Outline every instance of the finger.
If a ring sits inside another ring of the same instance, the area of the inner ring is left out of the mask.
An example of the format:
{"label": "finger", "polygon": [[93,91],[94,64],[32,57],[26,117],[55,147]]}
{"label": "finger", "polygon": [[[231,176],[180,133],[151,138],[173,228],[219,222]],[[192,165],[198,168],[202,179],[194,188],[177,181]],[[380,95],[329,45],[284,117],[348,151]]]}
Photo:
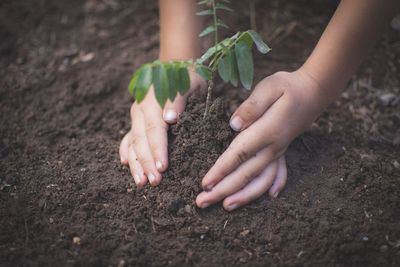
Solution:
{"label": "finger", "polygon": [[187,98],[194,93],[196,96],[200,96],[204,94],[206,90],[206,81],[202,79],[199,75],[192,70],[190,70],[189,73],[190,77],[191,85],[189,92],[184,95],[177,94],[177,95],[173,102],[168,100],[164,108],[163,115],[164,120],[168,123],[175,123],[179,116],[183,112],[186,105]]}
{"label": "finger", "polygon": [[[259,151],[268,146],[269,145],[264,143],[263,133],[262,129],[258,129],[254,123],[250,128],[245,131],[240,133],[232,142],[226,151],[218,158],[216,162],[213,166],[208,172],[203,179],[202,185],[205,190],[209,190],[222,179],[233,171],[239,166],[245,162]],[[274,155],[270,149],[269,153],[265,159],[265,164],[267,164],[273,160]]]}
{"label": "finger", "polygon": [[164,108],[163,113],[163,118],[165,122],[170,123],[175,123],[180,114],[183,112],[185,107],[187,98],[187,94],[184,95],[186,96],[180,96],[182,95],[178,94],[173,102],[172,102],[168,100]]}
{"label": "finger", "polygon": [[277,173],[278,167],[278,163],[279,162],[275,161],[269,164],[263,171],[246,186],[244,188],[229,196],[223,201],[223,206],[226,210],[231,211],[248,203],[258,198],[268,190],[272,185]]}
{"label": "finger", "polygon": [[285,158],[284,156],[281,156],[278,161],[278,169],[277,174],[272,186],[269,191],[269,195],[274,198],[278,197],[279,193],[282,191],[286,184],[287,178],[287,170]]}
{"label": "finger", "polygon": [[283,89],[280,87],[275,87],[271,81],[271,76],[262,81],[257,85],[252,93],[247,100],[243,102],[231,117],[230,124],[231,128],[236,131],[241,131],[245,129],[255,121],[276,101],[281,97],[283,93]]}
{"label": "finger", "polygon": [[128,157],[130,170],[132,175],[134,179],[136,184],[140,186],[145,185],[147,182],[147,178],[144,174],[143,168],[142,167],[138,160],[136,153],[135,153],[133,145],[129,145],[128,148]]}
{"label": "finger", "polygon": [[156,101],[154,94],[153,87],[149,92],[149,96],[145,98],[144,103],[141,104],[140,107],[144,116],[144,123],[146,130],[145,130],[148,143],[150,147],[151,153],[154,160],[154,164],[159,172],[166,170],[168,163],[168,139],[167,132],[168,126],[162,117],[162,109]]}
{"label": "finger", "polygon": [[203,192],[197,196],[196,202],[199,207],[204,208],[223,199],[228,196],[233,194],[243,188],[249,183],[264,170],[267,164],[270,157],[270,152],[268,148],[265,148],[250,159],[245,162],[238,168],[223,179],[210,191]]}
{"label": "finger", "polygon": [[125,165],[128,164],[129,145],[131,142],[132,136],[131,132],[128,132],[124,137],[121,142],[119,149],[119,152],[121,163]]}
{"label": "finger", "polygon": [[[285,102],[281,101],[276,103],[255,122],[248,127],[248,128],[237,135],[228,148],[218,159],[212,168],[208,172],[203,179],[202,184],[203,188],[210,189],[218,182],[256,153],[262,149],[268,146],[271,152],[270,157],[267,161],[266,164],[276,159],[283,154],[292,138],[293,134],[289,135],[282,123],[282,121],[275,118],[280,118],[285,111]],[[285,118],[290,115],[284,114]]]}
{"label": "finger", "polygon": [[143,127],[145,124],[144,117],[139,107],[135,104],[132,112],[137,114],[136,115],[132,114],[133,120],[134,125],[138,126],[131,129],[133,137],[132,140],[132,144],[137,157],[139,162],[143,168],[144,172],[146,175],[151,185],[158,185],[161,180],[161,174],[157,171],[151,151],[147,140],[145,127]]}

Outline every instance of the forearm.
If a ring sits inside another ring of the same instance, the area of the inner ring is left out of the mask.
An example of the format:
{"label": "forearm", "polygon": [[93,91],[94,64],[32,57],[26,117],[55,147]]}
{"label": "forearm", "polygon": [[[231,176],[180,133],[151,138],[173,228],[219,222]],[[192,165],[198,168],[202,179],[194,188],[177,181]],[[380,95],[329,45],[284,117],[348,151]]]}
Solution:
{"label": "forearm", "polygon": [[160,20],[160,46],[159,59],[162,61],[167,61],[175,59],[180,60],[194,59],[200,56],[200,44],[198,36],[201,30],[201,19],[195,13],[199,10],[195,0],[159,0]]}
{"label": "forearm", "polygon": [[400,1],[396,0],[387,0],[383,1],[375,0],[342,0],[331,20],[311,55],[301,69],[313,78],[319,85],[321,89],[322,103],[325,106],[330,104],[341,92],[352,75],[356,70],[363,59],[375,44],[381,35],[385,28],[400,6]]}

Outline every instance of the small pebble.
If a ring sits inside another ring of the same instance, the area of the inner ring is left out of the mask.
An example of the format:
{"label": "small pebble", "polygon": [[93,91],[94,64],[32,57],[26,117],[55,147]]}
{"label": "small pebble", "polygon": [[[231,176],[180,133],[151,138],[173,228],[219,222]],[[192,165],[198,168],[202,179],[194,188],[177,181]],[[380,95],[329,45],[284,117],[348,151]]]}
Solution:
{"label": "small pebble", "polygon": [[81,239],[78,237],[73,237],[73,243],[79,245],[80,245]]}
{"label": "small pebble", "polygon": [[204,233],[203,235],[202,233],[200,236],[200,240],[201,238],[203,240],[205,237]]}
{"label": "small pebble", "polygon": [[368,241],[369,239],[369,238],[365,236],[365,237],[362,238],[363,241]]}
{"label": "small pebble", "polygon": [[81,172],[86,172],[87,169],[85,168],[81,168]]}
{"label": "small pebble", "polygon": [[381,95],[379,98],[382,103],[384,106],[388,106],[396,97],[393,93],[388,93]]}
{"label": "small pebble", "polygon": [[189,205],[185,205],[184,210],[185,208],[185,212],[190,213],[191,213],[191,206]]}
{"label": "small pebble", "polygon": [[394,167],[398,169],[399,167],[400,169],[400,163],[396,160],[394,160],[393,165]]}
{"label": "small pebble", "polygon": [[50,218],[49,221],[51,224],[54,223],[54,219],[52,218]]}

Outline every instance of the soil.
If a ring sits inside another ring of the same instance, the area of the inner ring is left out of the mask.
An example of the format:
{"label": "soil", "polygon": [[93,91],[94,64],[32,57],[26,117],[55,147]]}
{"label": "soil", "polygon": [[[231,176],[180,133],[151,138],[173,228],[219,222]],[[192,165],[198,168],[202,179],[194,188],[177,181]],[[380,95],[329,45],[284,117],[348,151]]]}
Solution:
{"label": "soil", "polygon": [[[16,0],[0,3],[0,208],[0,266],[159,266],[163,265],[212,266],[230,265],[261,266],[306,266],[313,265],[400,266],[400,85],[399,81],[400,53],[399,15],[388,28],[382,39],[349,83],[347,90],[320,117],[308,131],[294,141],[287,151],[288,184],[276,200],[265,195],[245,207],[229,213],[218,204],[204,210],[197,209],[193,200],[200,191],[201,178],[227,146],[234,136],[228,125],[229,116],[249,93],[217,81],[214,106],[210,116],[203,120],[204,101],[192,99],[178,123],[169,129],[170,165],[159,187],[135,187],[127,166],[121,166],[118,154],[119,142],[130,127],[129,108],[133,100],[129,95],[126,88],[133,72],[140,65],[157,57],[158,39],[157,1],[74,0],[66,1],[33,0],[29,1]],[[335,9],[338,1],[301,1],[255,0],[255,27],[274,50],[266,56],[256,56],[256,81],[278,70],[295,70],[306,59]],[[246,0],[233,3],[236,12],[224,21],[237,31],[249,28],[249,6]],[[213,41],[205,38],[204,48]],[[228,30],[221,34],[227,36],[232,33]]]}

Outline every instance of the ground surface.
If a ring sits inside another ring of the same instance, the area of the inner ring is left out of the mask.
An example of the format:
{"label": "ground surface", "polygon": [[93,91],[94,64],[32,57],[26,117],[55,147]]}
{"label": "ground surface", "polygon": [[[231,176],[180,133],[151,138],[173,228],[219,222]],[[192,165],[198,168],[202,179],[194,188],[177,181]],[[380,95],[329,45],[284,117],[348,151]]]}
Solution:
{"label": "ground surface", "polygon": [[[17,0],[0,2],[0,265],[51,266],[183,265],[211,266],[232,265],[323,265],[400,266],[400,89],[399,85],[400,55],[399,23],[394,21],[374,51],[351,81],[346,91],[316,122],[312,128],[290,146],[287,153],[289,176],[287,187],[275,201],[264,196],[246,207],[231,213],[225,212],[219,204],[205,210],[198,210],[194,204],[195,195],[200,191],[200,179],[228,143],[233,134],[226,123],[228,116],[247,95],[220,84],[216,92],[228,105],[228,110],[215,109],[221,130],[211,134],[211,147],[207,147],[208,136],[200,135],[193,127],[214,130],[213,122],[196,123],[196,113],[189,113],[170,133],[171,166],[160,186],[156,188],[134,186],[127,167],[120,166],[118,152],[119,142],[130,126],[129,109],[133,99],[129,97],[126,87],[134,70],[143,63],[157,58],[158,28],[156,1],[75,0],[65,1],[36,0],[28,1]],[[335,7],[335,2],[322,5],[316,1],[266,1],[256,0],[256,28],[274,49],[269,55],[256,58],[256,80],[279,70],[293,70],[300,65],[311,51]],[[235,30],[249,29],[249,9],[246,1],[237,1],[235,8],[237,12],[225,19]]]}

